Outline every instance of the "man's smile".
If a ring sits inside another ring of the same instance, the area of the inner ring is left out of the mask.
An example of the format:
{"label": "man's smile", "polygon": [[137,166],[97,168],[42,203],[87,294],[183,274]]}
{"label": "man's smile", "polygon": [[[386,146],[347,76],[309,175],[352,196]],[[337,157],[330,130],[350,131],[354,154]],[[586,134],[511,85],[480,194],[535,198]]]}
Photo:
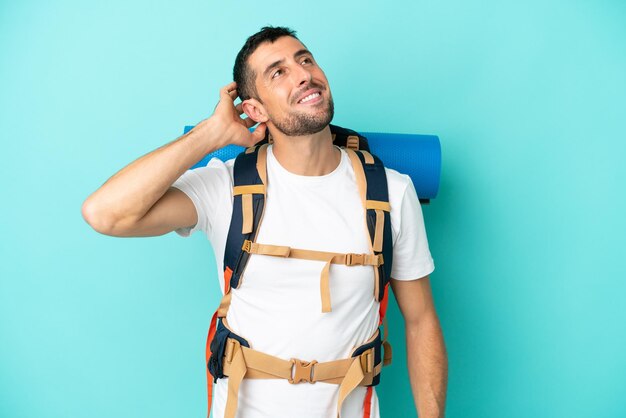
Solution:
{"label": "man's smile", "polygon": [[314,89],[309,89],[304,92],[300,97],[300,98],[297,102],[297,104],[314,104],[320,102],[322,99],[321,90],[316,88]]}

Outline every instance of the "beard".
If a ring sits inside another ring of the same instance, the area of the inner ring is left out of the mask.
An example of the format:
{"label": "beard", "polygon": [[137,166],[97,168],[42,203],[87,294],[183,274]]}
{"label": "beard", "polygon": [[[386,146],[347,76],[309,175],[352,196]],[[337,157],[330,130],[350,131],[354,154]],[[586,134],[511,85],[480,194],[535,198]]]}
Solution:
{"label": "beard", "polygon": [[278,131],[288,136],[301,136],[314,134],[319,132],[329,125],[334,116],[334,104],[331,96],[325,107],[314,114],[297,112],[292,112],[288,114],[281,119],[275,118],[270,115],[268,116]]}

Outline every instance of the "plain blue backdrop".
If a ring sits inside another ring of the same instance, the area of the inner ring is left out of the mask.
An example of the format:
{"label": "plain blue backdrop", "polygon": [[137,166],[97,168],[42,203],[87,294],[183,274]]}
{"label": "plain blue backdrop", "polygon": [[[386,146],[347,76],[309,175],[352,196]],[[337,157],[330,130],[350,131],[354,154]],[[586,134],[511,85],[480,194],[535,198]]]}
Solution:
{"label": "plain blue backdrop", "polygon": [[[625,228],[626,4],[620,1],[428,1],[364,2],[352,0],[307,2],[125,1],[94,2],[61,0],[0,2],[0,113],[2,201],[0,212],[0,410],[1,418],[198,417],[205,415],[204,344],[208,323],[220,296],[210,243],[200,233],[186,240],[173,235],[147,239],[120,239],[97,235],[80,217],[81,202],[116,171],[139,156],[179,136],[183,128],[211,115],[220,87],[230,81],[233,59],[247,36],[267,23],[293,26],[326,71],[335,97],[337,124],[364,131],[439,134],[444,155],[440,196],[423,209],[436,269],[431,279],[449,353],[448,418],[626,417]],[[383,376],[379,392],[383,417],[415,417],[406,369],[401,317],[393,303],[390,315],[396,357]]]}

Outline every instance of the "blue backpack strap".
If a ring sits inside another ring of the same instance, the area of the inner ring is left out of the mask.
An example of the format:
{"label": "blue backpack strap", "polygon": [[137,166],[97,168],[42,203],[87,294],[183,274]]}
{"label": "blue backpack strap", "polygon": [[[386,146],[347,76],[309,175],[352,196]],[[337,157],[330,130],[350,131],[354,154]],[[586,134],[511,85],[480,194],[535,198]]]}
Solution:
{"label": "blue backpack strap", "polygon": [[378,267],[378,280],[376,288],[376,299],[381,302],[385,295],[386,286],[390,282],[393,257],[392,236],[389,199],[387,178],[384,165],[378,157],[360,148],[360,150],[354,152],[362,166],[366,183],[366,221],[374,254],[383,254],[383,264]]}
{"label": "blue backpack strap", "polygon": [[249,148],[237,156],[234,165],[233,210],[224,255],[224,268],[230,275],[230,288],[238,288],[241,283],[241,278],[249,257],[249,253],[241,249],[245,240],[254,242],[256,237],[265,206],[265,186],[267,182],[266,165],[266,156],[267,144]]}

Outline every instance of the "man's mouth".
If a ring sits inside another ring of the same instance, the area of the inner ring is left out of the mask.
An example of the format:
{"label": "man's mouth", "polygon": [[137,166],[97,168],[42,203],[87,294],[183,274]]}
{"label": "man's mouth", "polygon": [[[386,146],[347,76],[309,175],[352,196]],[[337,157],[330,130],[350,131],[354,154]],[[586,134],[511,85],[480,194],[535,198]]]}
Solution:
{"label": "man's mouth", "polygon": [[315,90],[313,91],[309,91],[305,92],[305,96],[299,100],[298,100],[297,104],[303,104],[315,101],[321,96],[321,92],[319,90]]}

